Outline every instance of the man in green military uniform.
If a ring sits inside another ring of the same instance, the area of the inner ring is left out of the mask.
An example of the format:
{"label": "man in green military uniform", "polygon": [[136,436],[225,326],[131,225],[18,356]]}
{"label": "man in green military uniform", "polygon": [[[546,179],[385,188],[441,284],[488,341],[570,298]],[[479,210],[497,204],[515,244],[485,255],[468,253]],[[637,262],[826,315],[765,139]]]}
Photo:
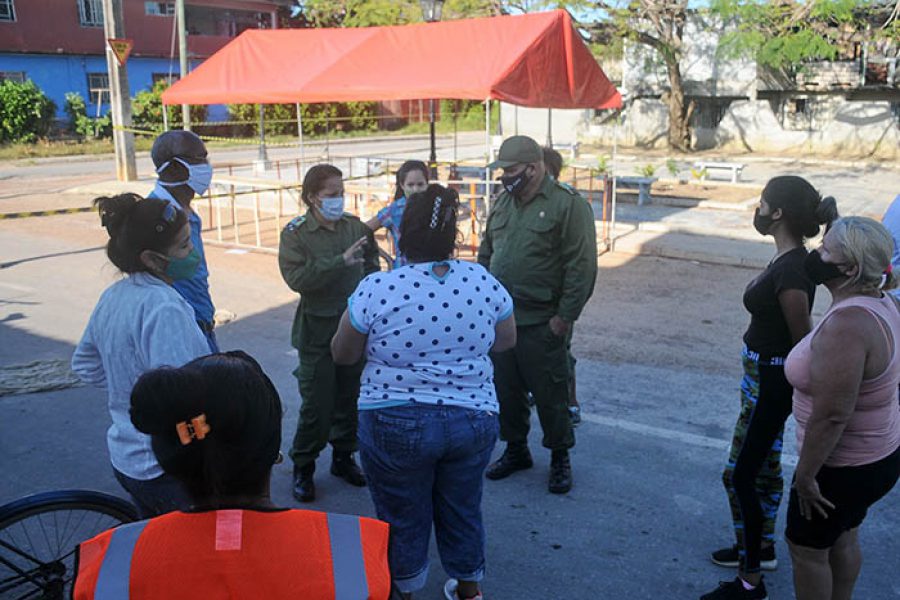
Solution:
{"label": "man in green military uniform", "polygon": [[533,463],[527,444],[530,422],[529,391],[534,398],[543,432],[543,445],[552,452],[548,491],[565,494],[571,489],[572,477],[568,449],[575,445],[574,434],[567,407],[569,394],[566,338],[592,293],[597,272],[596,232],[591,207],[575,190],[556,181],[546,173],[541,146],[527,136],[515,136],[503,141],[497,160],[488,166],[504,170],[501,180],[504,189],[492,207],[478,254],[478,261],[500,280],[513,298],[517,332],[517,344],[514,349],[493,354],[495,384],[500,406],[501,437],[508,443],[505,452],[486,472],[488,479],[503,479],[518,470],[530,468]]}
{"label": "man in green military uniform", "polygon": [[377,247],[371,230],[355,216],[344,212],[342,172],[332,165],[316,165],[305,175],[301,196],[308,207],[307,213],[292,220],[280,235],[279,265],[283,278],[291,289],[301,294],[292,329],[292,344],[299,352],[299,366],[295,371],[302,400],[299,419],[290,454],[294,464],[293,495],[300,502],[315,500],[313,476],[317,455],[330,442],[333,448],[332,473],[357,486],[365,486],[365,478],[351,456],[357,446],[357,405],[363,361],[351,366],[336,366],[331,359],[330,344],[350,295],[364,276],[379,269]]}

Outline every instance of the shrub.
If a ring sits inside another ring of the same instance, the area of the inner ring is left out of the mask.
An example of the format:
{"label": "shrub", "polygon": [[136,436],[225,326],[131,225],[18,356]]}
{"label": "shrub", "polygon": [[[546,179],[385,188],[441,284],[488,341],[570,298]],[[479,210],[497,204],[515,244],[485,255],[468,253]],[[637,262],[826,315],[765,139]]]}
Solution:
{"label": "shrub", "polygon": [[64,109],[69,118],[69,126],[71,131],[86,139],[96,139],[110,137],[112,132],[111,119],[109,114],[100,117],[94,118],[88,116],[85,100],[78,92],[69,92],[65,94],[66,103]]}
{"label": "shrub", "polygon": [[[137,93],[132,100],[132,121],[135,128],[162,132],[164,123],[161,95],[169,86],[167,80],[159,80],[148,90],[143,90]],[[166,107],[168,121],[170,128],[179,125],[182,121],[182,109],[180,105],[171,105]],[[192,124],[201,123],[206,120],[208,111],[206,105],[190,105],[190,116]]]}
{"label": "shrub", "polygon": [[52,125],[56,109],[55,103],[51,100],[30,80],[23,83],[6,80],[0,83],[0,142],[33,142],[39,138],[47,135]]}
{"label": "shrub", "polygon": [[637,173],[644,177],[648,178],[652,178],[655,174],[656,170],[656,166],[651,164],[647,164],[641,167],[638,167],[635,169]]}
{"label": "shrub", "polygon": [[[349,102],[346,103],[301,104],[301,115],[304,134],[309,135],[340,131],[377,130],[376,102]],[[266,134],[296,135],[296,104],[269,104],[264,107],[265,128]],[[243,122],[234,129],[234,134],[246,136],[258,135],[257,124],[259,116],[257,104],[235,104],[227,106],[231,120]]]}

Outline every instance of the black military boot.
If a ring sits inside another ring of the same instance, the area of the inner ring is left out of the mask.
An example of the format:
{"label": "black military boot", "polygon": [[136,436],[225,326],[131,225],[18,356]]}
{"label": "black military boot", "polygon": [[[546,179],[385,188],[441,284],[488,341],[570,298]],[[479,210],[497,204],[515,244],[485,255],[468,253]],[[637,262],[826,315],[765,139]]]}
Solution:
{"label": "black military boot", "polygon": [[351,453],[343,452],[333,452],[333,458],[330,470],[331,474],[341,478],[350,484],[358,487],[362,487],[366,486],[366,481],[363,473],[359,467],[355,462]]}
{"label": "black military boot", "polygon": [[485,474],[488,479],[497,480],[505,478],[517,471],[531,468],[534,464],[526,443],[509,443],[506,448],[502,456],[488,467]]}
{"label": "black military boot", "polygon": [[563,449],[552,451],[548,489],[551,493],[558,494],[563,494],[569,492],[572,486],[572,476],[571,465],[568,450]]}
{"label": "black military boot", "polygon": [[302,467],[294,467],[293,476],[293,487],[292,492],[294,497],[297,501],[305,503],[315,500],[315,486],[313,478],[316,463],[312,462]]}

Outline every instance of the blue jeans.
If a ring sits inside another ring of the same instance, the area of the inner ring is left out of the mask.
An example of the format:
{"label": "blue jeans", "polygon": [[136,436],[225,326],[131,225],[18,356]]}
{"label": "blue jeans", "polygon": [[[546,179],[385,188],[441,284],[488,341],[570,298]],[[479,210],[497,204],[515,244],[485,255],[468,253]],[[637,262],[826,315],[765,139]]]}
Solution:
{"label": "blue jeans", "polygon": [[150,480],[143,480],[133,479],[113,468],[115,477],[122,487],[128,492],[137,508],[140,519],[148,519],[177,510],[186,510],[193,503],[183,485],[171,475],[165,474]]}
{"label": "blue jeans", "polygon": [[416,405],[360,411],[358,436],[361,461],[378,517],[389,523],[391,528],[389,562],[395,584],[402,593],[414,592],[425,586],[429,568],[428,553],[432,524],[442,564],[447,575],[463,581],[481,581],[484,573],[485,534],[481,511],[484,472],[497,439],[499,427],[497,415],[490,412],[452,406]]}

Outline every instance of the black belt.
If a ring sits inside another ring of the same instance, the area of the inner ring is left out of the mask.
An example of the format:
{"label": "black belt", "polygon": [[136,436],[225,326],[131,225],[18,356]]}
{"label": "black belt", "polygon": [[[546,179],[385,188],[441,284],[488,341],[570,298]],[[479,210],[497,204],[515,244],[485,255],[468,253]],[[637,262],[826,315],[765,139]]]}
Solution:
{"label": "black belt", "polygon": [[206,334],[212,333],[215,327],[215,322],[213,321],[208,322],[197,320],[197,323],[202,332]]}

